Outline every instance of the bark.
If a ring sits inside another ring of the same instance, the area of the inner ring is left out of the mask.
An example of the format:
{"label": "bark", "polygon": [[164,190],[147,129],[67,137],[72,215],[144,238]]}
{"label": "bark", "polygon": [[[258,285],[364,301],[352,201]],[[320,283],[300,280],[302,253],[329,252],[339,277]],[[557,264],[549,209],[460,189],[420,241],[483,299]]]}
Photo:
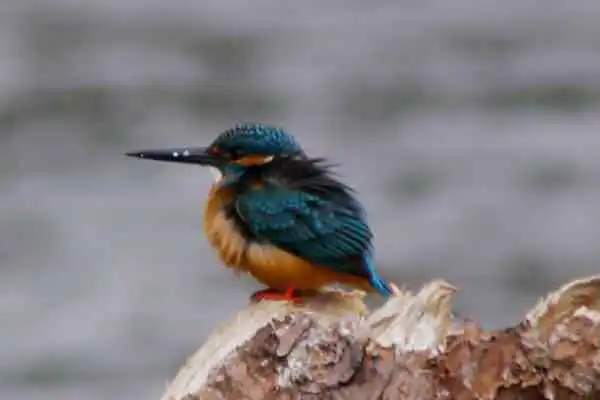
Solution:
{"label": "bark", "polygon": [[506,329],[486,332],[473,321],[459,321],[451,312],[455,288],[444,281],[432,281],[415,294],[400,290],[380,308],[369,314],[360,292],[325,291],[309,298],[301,305],[278,302],[253,303],[213,333],[202,347],[185,363],[164,394],[162,400],[273,399],[458,399],[600,399],[600,276],[570,282],[539,301],[518,325]]}

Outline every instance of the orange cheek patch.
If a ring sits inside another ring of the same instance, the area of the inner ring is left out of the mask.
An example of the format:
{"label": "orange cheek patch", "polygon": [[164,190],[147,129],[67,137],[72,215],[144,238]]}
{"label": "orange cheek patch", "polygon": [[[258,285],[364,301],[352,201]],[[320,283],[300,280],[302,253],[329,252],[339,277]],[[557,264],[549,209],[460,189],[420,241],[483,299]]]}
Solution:
{"label": "orange cheek patch", "polygon": [[265,164],[269,162],[273,159],[273,156],[259,155],[253,155],[249,156],[246,156],[234,161],[234,163],[244,166],[250,166],[261,165]]}

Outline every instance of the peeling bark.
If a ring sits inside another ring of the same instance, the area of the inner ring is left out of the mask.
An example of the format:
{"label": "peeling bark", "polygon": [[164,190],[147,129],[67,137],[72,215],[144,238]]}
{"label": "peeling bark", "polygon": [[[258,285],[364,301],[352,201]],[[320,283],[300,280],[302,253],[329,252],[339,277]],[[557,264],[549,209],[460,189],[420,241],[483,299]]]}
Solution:
{"label": "peeling bark", "polygon": [[361,400],[392,399],[600,399],[600,276],[570,282],[542,299],[517,326],[497,331],[485,332],[476,323],[456,321],[451,312],[454,287],[443,281],[433,281],[414,294],[401,290],[380,308],[369,314],[360,292],[325,291],[307,299],[302,305],[279,302],[252,303],[229,322],[216,330],[180,370],[163,396],[162,400],[285,399],[357,399]]}

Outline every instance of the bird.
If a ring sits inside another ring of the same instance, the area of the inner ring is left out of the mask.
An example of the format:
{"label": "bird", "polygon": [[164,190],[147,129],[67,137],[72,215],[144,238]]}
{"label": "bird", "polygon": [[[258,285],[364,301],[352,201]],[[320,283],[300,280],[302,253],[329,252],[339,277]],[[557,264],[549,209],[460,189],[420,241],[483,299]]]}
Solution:
{"label": "bird", "polygon": [[184,147],[127,152],[127,156],[143,159],[195,165],[209,167],[215,177],[204,210],[204,231],[209,243],[225,266],[252,276],[267,287],[253,294],[256,300],[277,300],[300,301],[304,292],[316,291],[331,284],[343,284],[387,297],[393,294],[393,286],[381,277],[374,264],[373,234],[366,217],[366,212],[357,198],[355,189],[340,180],[331,163],[325,157],[309,157],[294,136],[282,128],[265,124],[247,122],[238,124],[222,132],[206,147]]}

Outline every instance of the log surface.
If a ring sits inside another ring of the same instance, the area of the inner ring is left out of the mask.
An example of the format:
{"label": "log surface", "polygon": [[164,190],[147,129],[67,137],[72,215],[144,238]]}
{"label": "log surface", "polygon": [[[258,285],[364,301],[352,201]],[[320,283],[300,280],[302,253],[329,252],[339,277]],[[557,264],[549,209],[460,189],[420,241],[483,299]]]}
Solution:
{"label": "log surface", "polygon": [[592,277],[568,283],[539,301],[517,326],[487,333],[473,321],[458,321],[452,314],[452,299],[456,289],[445,281],[432,281],[415,294],[402,290],[371,314],[363,303],[363,295],[358,292],[325,291],[306,299],[303,304],[266,301],[251,304],[228,322],[216,329],[200,349],[190,357],[166,390],[162,400],[285,399],[541,399],[600,399],[600,277]]}

